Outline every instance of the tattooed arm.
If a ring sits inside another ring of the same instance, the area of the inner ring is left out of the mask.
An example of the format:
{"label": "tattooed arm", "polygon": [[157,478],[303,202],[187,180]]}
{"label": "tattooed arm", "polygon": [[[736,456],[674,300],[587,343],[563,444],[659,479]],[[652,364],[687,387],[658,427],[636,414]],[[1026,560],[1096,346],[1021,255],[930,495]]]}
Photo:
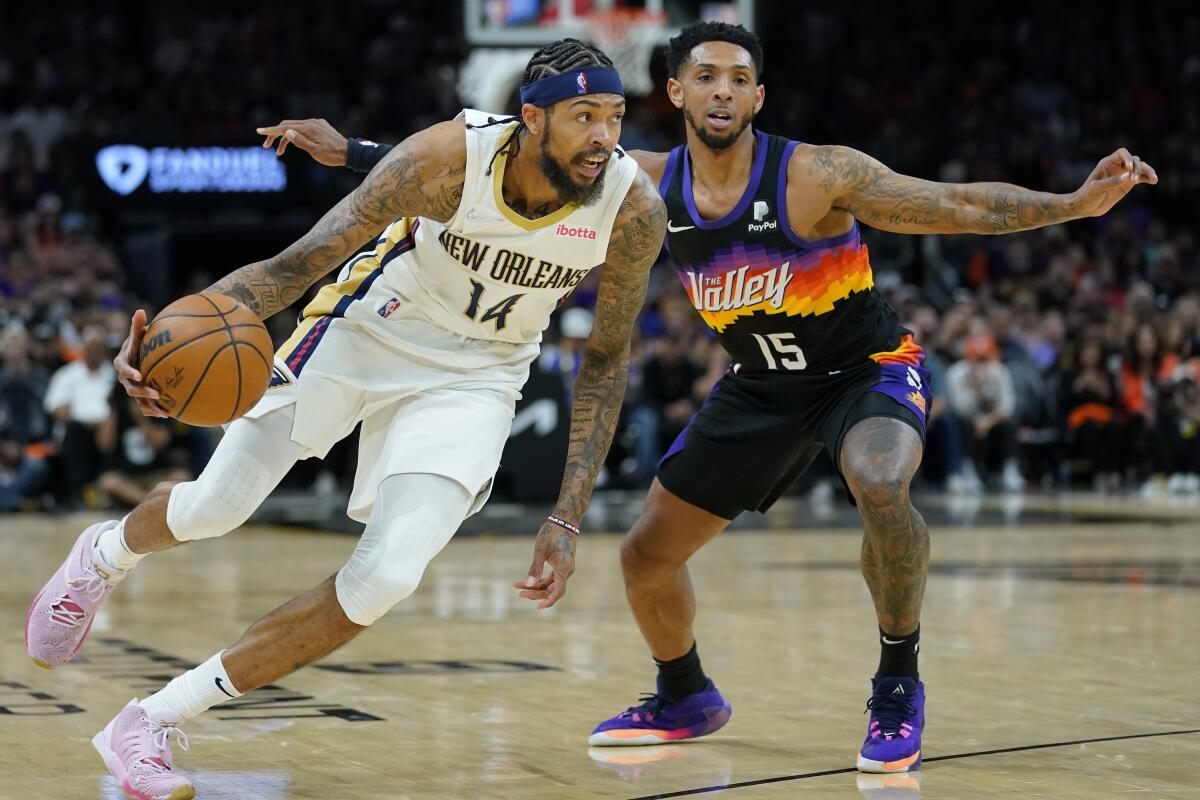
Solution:
{"label": "tattooed arm", "polygon": [[[411,136],[377,165],[358,188],[326,213],[306,235],[275,257],[240,268],[206,289],[233,297],[249,307],[261,319],[267,318],[299,299],[307,289],[340,264],[396,218],[404,216],[422,216],[441,221],[449,220],[457,209],[463,191],[466,157],[464,122],[457,120],[436,125]],[[158,391],[144,385],[137,365],[147,317],[139,308],[132,317],[130,333],[113,362],[118,378],[128,395],[134,398],[143,415],[162,417],[170,416],[158,403]]]}
{"label": "tattooed arm", "polygon": [[[622,204],[615,221],[598,290],[594,322],[574,385],[568,452],[560,494],[553,515],[578,528],[588,507],[593,488],[612,441],[627,383],[631,337],[646,295],[649,271],[661,250],[665,234],[666,210],[652,179],[640,170]],[[547,521],[538,532],[533,563],[525,581],[514,584],[524,599],[541,600],[538,609],[550,607],[564,595],[567,580],[574,571],[575,534],[556,524]],[[544,564],[549,561],[554,571],[547,577],[542,577]]]}
{"label": "tattooed arm", "polygon": [[[851,148],[836,146],[798,146],[789,166],[789,217],[816,221],[832,210],[841,210],[874,227],[898,233],[957,233],[1000,234],[1031,229],[1083,217],[1103,215],[1137,184],[1158,182],[1154,169],[1122,148],[1100,161],[1081,187],[1071,194],[1050,194],[1003,183],[954,184],[934,182],[895,173],[873,158]],[[793,210],[794,187],[802,187],[822,198],[815,203],[798,201]]]}
{"label": "tattooed arm", "polygon": [[462,120],[441,123],[411,136],[388,154],[355,190],[327,212],[307,234],[275,257],[242,267],[207,289],[234,297],[252,309],[261,320],[267,318],[300,298],[306,290],[374,237],[393,220],[405,216],[420,216],[447,222],[457,210],[464,183],[466,147]]}

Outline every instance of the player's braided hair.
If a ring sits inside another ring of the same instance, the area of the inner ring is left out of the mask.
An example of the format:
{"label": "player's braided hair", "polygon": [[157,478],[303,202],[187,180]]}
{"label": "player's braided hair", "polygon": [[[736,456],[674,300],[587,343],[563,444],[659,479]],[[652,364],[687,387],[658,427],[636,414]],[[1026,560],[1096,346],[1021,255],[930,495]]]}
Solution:
{"label": "player's braided hair", "polygon": [[[521,79],[521,86],[526,86],[538,80],[572,70],[587,67],[614,67],[613,62],[605,53],[595,46],[573,38],[564,38],[546,45],[535,52],[528,62]],[[489,127],[498,124],[509,124],[515,121],[517,125],[493,155],[485,174],[490,176],[495,158],[502,152],[509,158],[515,158],[520,149],[520,133],[526,127],[520,116],[511,116],[498,119],[489,118],[488,122],[479,126],[467,125],[471,128]]]}

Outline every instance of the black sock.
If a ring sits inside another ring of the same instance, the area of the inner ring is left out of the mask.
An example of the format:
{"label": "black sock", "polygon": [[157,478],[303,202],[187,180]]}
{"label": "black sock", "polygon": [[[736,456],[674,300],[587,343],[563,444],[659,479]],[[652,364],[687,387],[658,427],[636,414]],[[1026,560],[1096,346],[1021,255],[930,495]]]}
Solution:
{"label": "black sock", "polygon": [[702,669],[695,642],[692,647],[685,655],[673,660],[665,661],[654,659],[665,689],[674,699],[680,699],[702,691],[707,684],[707,678]]}
{"label": "black sock", "polygon": [[919,681],[918,664],[918,657],[920,633],[920,625],[917,629],[907,636],[893,636],[880,629],[880,637],[881,653],[876,678],[885,677],[909,677]]}

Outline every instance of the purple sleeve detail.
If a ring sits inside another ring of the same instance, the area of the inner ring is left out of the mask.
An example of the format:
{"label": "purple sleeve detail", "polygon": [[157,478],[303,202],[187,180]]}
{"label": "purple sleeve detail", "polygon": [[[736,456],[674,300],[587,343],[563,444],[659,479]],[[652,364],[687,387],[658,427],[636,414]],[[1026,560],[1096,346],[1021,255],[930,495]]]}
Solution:
{"label": "purple sleeve detail", "polygon": [[675,171],[678,165],[679,159],[683,149],[682,145],[674,148],[669,152],[667,161],[662,178],[660,180],[658,188],[661,197],[665,200]]}

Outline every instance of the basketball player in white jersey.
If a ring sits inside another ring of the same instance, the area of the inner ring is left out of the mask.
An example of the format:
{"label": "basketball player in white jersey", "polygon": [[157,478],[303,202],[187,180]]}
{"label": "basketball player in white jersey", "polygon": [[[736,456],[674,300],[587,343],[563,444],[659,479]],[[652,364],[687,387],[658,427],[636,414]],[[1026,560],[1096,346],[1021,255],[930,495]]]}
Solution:
{"label": "basketball player in white jersey", "polygon": [[[594,325],[574,388],[569,451],[559,502],[538,534],[529,585],[550,588],[542,608],[557,603],[574,568],[575,539],[615,426],[626,384],[631,333],[665,232],[665,211],[654,184],[617,147],[625,101],[619,77],[606,55],[590,45],[567,38],[535,53],[523,77],[521,116],[506,118],[471,110],[410,137],[376,167],[360,187],[328,212],[308,234],[274,258],[242,267],[209,288],[238,299],[264,319],[287,307],[327,273],[369,243],[309,305],[294,336],[278,353],[271,388],[252,412],[231,424],[206,470],[193,482],[160,486],[125,519],[93,525],[81,535],[66,561],[33,602],[26,626],[26,650],[41,667],[59,667],[77,653],[101,604],[140,559],[150,552],[227,533],[242,524],[299,458],[320,457],[362,421],[359,463],[348,511],[367,528],[348,564],[330,579],[262,618],[236,643],[144,700],[133,699],[92,742],[127,795],[141,800],[187,800],[196,794],[189,779],[173,771],[171,742],[182,723],[212,706],[281,678],[348,641],[414,591],[427,564],[486,497],[512,422],[514,406],[553,310],[591,268],[603,264]],[[163,414],[135,369],[145,315],[139,312],[116,364],[124,386],[148,414]],[[547,561],[554,574],[540,579]]]}

